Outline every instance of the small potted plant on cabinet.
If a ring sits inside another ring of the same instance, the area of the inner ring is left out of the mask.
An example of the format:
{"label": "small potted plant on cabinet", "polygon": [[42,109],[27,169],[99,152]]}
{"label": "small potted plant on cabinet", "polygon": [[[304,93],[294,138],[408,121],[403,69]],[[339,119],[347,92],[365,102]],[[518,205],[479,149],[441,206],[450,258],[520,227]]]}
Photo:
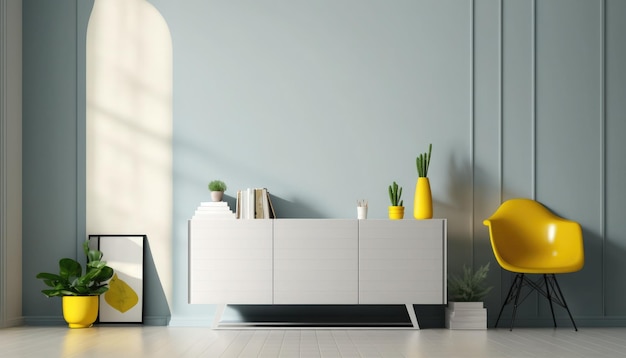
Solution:
{"label": "small potted plant on cabinet", "polygon": [[404,213],[403,200],[401,199],[402,193],[402,187],[398,186],[398,185],[395,181],[389,186],[388,190],[391,204],[388,209],[389,213],[389,219],[396,220],[403,219]]}
{"label": "small potted plant on cabinet", "polygon": [[223,181],[219,180],[213,180],[208,184],[208,188],[211,192],[211,197],[214,202],[217,202],[222,201],[223,195],[227,188],[226,184]]}
{"label": "small potted plant on cabinet", "polygon": [[84,328],[91,327],[98,314],[98,297],[109,289],[108,282],[114,274],[114,270],[102,260],[102,251],[90,249],[88,239],[83,244],[83,249],[87,259],[86,269],[84,276],[80,263],[70,258],[62,258],[59,262],[59,274],[47,273],[38,273],[36,278],[41,279],[49,288],[41,291],[48,297],[63,297],[63,315],[70,328]]}
{"label": "small potted plant on cabinet", "polygon": [[451,298],[445,313],[446,321],[446,327],[452,329],[486,329],[487,313],[483,303],[483,299],[490,291],[493,287],[486,287],[484,284],[489,268],[489,262],[475,271],[463,265],[463,276],[452,275],[448,279],[448,288]]}

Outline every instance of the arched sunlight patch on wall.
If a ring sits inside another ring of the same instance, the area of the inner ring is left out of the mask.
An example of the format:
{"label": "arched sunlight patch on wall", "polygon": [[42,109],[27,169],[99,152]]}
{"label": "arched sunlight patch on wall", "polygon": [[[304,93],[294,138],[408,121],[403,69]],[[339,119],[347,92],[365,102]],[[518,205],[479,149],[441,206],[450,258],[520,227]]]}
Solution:
{"label": "arched sunlight patch on wall", "polygon": [[172,156],[172,41],[168,26],[158,11],[145,0],[95,0],[87,31],[87,63],[86,164],[87,234],[146,234],[162,287],[172,308],[172,213],[173,209]]}

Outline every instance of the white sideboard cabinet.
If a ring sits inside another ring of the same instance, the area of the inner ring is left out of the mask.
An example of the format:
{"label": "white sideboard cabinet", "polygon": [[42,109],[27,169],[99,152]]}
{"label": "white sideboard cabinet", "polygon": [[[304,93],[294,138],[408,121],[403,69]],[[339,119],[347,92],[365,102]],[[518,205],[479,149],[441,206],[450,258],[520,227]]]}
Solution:
{"label": "white sideboard cabinet", "polygon": [[414,329],[419,328],[412,304],[447,304],[446,266],[447,224],[446,219],[412,220],[299,219],[247,220],[223,220],[191,219],[189,223],[189,303],[194,304],[219,304],[213,327],[218,325],[226,304],[405,304]]}
{"label": "white sideboard cabinet", "polygon": [[435,220],[359,220],[359,304],[401,304],[405,303],[424,304],[443,304],[447,302],[446,267],[446,221],[433,219]]}
{"label": "white sideboard cabinet", "polygon": [[273,304],[273,223],[269,220],[195,220],[189,220],[189,303],[194,304],[217,303],[246,304]]}
{"label": "white sideboard cabinet", "polygon": [[279,219],[274,221],[274,304],[359,304],[358,277],[358,222],[354,220]]}

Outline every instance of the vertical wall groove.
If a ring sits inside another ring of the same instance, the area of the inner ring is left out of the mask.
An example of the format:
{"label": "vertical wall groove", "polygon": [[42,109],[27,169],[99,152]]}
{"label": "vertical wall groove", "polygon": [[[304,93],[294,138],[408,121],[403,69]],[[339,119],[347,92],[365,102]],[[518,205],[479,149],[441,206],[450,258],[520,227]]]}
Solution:
{"label": "vertical wall groove", "polygon": [[6,20],[7,8],[6,1],[0,0],[0,102],[0,202],[0,294],[0,328],[4,325],[6,318],[5,314],[6,310],[5,303],[8,290],[7,283],[8,266],[7,265],[7,229],[6,225],[7,205],[7,172],[6,167],[7,157],[7,143],[6,139],[7,127],[7,108],[6,104],[7,88],[6,79],[7,69],[6,49],[7,43],[7,27]]}
{"label": "vertical wall groove", "polygon": [[[86,121],[86,39],[87,25],[93,4],[93,0],[76,0],[76,62],[76,89],[77,93],[76,102],[76,113],[77,123],[76,127],[77,135],[76,139],[77,151],[77,181],[76,185],[77,191],[77,238],[81,238],[80,245],[87,238],[86,225]],[[82,249],[79,244],[78,249]]]}
{"label": "vertical wall groove", "polygon": [[530,97],[531,99],[531,111],[532,115],[531,124],[531,140],[532,144],[531,151],[531,176],[532,180],[531,187],[531,194],[533,199],[537,199],[537,0],[533,0],[531,14],[532,18],[531,35],[531,52],[530,57],[532,62],[531,65],[531,82],[530,86],[532,93]]}
{"label": "vertical wall groove", "polygon": [[474,107],[475,97],[475,84],[474,80],[475,72],[474,64],[475,50],[474,42],[475,20],[475,0],[472,0],[470,4],[470,65],[469,63],[470,71],[470,93],[469,97],[470,99],[469,104],[470,108],[470,167],[472,168],[471,183],[471,188],[472,192],[471,199],[470,230],[472,241],[472,254],[471,261],[473,264],[475,255],[474,234],[475,208],[475,187],[474,183],[475,169],[475,157],[474,159],[475,151],[475,134],[474,130],[475,124],[475,111]]}
{"label": "vertical wall groove", "polygon": [[79,216],[79,208],[82,208],[79,202],[81,197],[78,192],[79,184],[79,173],[81,166],[79,162],[79,154],[80,150],[84,150],[84,148],[80,148],[79,131],[78,132],[79,124],[79,106],[78,101],[80,97],[79,94],[79,72],[78,74],[79,68],[78,64],[79,62],[79,57],[78,50],[80,47],[78,43],[78,33],[79,29],[78,12],[78,4],[79,0],[76,0],[74,8],[75,14],[75,30],[74,34],[75,38],[75,67],[76,71],[75,80],[75,99],[76,97],[75,106],[75,124],[74,128],[75,132],[75,166],[76,170],[75,175],[76,185],[77,191],[75,199],[75,236],[77,241],[76,250],[76,256],[77,258],[81,257],[81,251],[79,248],[82,243],[85,239],[80,233]]}
{"label": "vertical wall groove", "polygon": [[503,112],[503,14],[504,0],[500,0],[499,4],[498,25],[498,45],[499,49],[498,54],[498,110],[498,119],[499,131],[498,135],[499,175],[498,181],[499,179],[500,201],[501,203],[504,197],[503,193],[504,189],[504,166],[503,159],[504,155],[503,138],[504,133]]}
{"label": "vertical wall groove", "polygon": [[606,238],[606,189],[607,185],[606,172],[606,153],[607,149],[606,140],[606,27],[606,0],[602,0],[601,3],[601,146],[601,186],[601,229],[600,236],[602,240],[602,264],[601,268],[602,272],[602,315],[606,316]]}
{"label": "vertical wall groove", "polygon": [[[531,6],[531,23],[532,21],[531,30],[531,108],[531,173],[531,199],[537,199],[537,191],[536,187],[537,179],[537,133],[536,129],[537,125],[537,108],[536,104],[537,98],[537,54],[537,19],[536,0],[533,0]],[[535,316],[540,317],[540,310],[539,301],[535,299],[534,302]]]}

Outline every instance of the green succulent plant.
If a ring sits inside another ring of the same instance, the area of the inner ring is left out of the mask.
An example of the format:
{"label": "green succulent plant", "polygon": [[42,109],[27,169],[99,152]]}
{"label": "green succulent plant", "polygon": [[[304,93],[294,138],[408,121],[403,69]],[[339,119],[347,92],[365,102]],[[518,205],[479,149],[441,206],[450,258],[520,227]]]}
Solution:
{"label": "green succulent plant", "polygon": [[389,186],[388,190],[391,203],[392,206],[403,206],[403,200],[401,200],[402,191],[402,187],[398,186],[398,185],[395,181]]}
{"label": "green succulent plant", "polygon": [[69,296],[89,296],[100,295],[104,293],[109,289],[108,284],[108,280],[114,275],[114,270],[110,267],[106,265],[106,261],[102,260],[103,253],[98,250],[90,250],[88,244],[88,240],[83,243],[83,249],[87,258],[86,271],[83,276],[81,264],[70,258],[62,258],[59,262],[59,274],[47,273],[39,273],[35,278],[42,279],[46,286],[52,288],[41,290],[47,297]]}
{"label": "green succulent plant", "polygon": [[225,183],[223,181],[219,180],[212,180],[208,185],[208,189],[211,191],[222,191],[222,192],[226,191],[227,187]]}
{"label": "green succulent plant", "polygon": [[420,177],[427,177],[428,175],[428,171],[431,157],[432,147],[432,142],[429,146],[428,153],[423,153],[416,157],[416,163],[418,175]]}
{"label": "green succulent plant", "polygon": [[453,300],[457,302],[478,302],[483,300],[485,296],[489,293],[492,287],[485,287],[484,282],[488,273],[490,264],[487,263],[474,272],[470,267],[463,266],[463,276],[451,275],[448,279],[448,289]]}

